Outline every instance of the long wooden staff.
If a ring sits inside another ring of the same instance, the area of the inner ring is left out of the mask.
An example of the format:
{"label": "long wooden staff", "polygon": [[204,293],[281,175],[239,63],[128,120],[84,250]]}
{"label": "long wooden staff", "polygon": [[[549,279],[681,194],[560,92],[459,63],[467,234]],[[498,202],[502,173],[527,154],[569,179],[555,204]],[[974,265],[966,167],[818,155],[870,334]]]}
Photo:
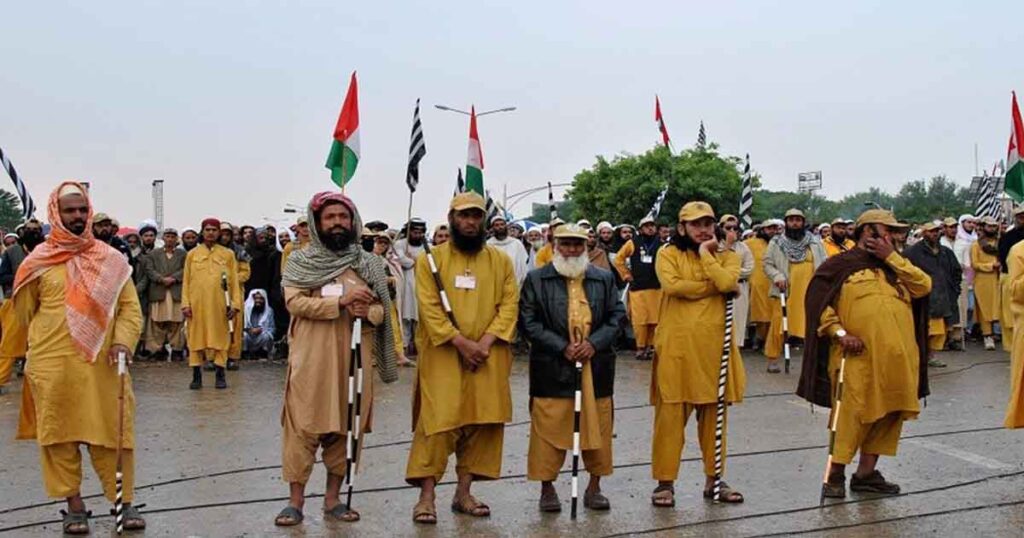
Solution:
{"label": "long wooden staff", "polygon": [[[575,374],[574,378],[575,382],[574,405],[573,432],[573,450],[571,484],[571,519],[575,520],[577,516],[578,492],[578,477],[580,453],[580,427],[582,396],[582,374],[583,366],[581,361],[575,360]],[[577,327],[573,333],[573,344],[580,344],[583,340],[581,332]]]}
{"label": "long wooden staff", "polygon": [[841,359],[836,391],[836,400],[832,412],[832,416],[830,421],[829,448],[829,452],[824,474],[823,483],[819,503],[819,507],[824,506],[825,494],[834,457],[835,442],[837,434],[838,423],[844,384],[846,354],[844,353]]}
{"label": "long wooden staff", "polygon": [[123,508],[123,472],[122,468],[125,404],[125,392],[127,365],[126,354],[122,351],[118,353],[117,362],[119,382],[118,413],[118,435],[116,445],[115,494],[115,504],[114,508],[115,514],[116,531],[118,535],[122,534],[124,529]]}
{"label": "long wooden staff", "polygon": [[784,357],[784,371],[787,375],[790,371],[791,351],[789,341],[789,336],[788,313],[786,295],[786,291],[780,291],[780,295],[782,312],[782,325],[783,335]]}
{"label": "long wooden staff", "polygon": [[346,492],[348,510],[352,510],[352,500],[354,484],[354,476],[358,470],[359,445],[361,426],[361,405],[363,385],[363,367],[361,357],[361,336],[362,322],[361,318],[357,318],[353,321],[352,330],[352,342],[348,382],[348,422],[346,474],[347,494]]}

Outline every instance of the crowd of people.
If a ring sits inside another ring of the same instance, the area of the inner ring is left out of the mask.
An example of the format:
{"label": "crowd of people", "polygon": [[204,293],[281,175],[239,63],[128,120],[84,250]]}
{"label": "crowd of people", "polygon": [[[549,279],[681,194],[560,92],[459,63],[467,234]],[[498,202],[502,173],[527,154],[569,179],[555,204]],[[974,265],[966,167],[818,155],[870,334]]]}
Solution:
{"label": "crowd of people", "polygon": [[879,456],[895,456],[903,422],[920,413],[919,398],[928,395],[927,368],[944,366],[933,354],[949,348],[959,349],[974,334],[991,350],[999,337],[1015,356],[1007,427],[1024,427],[1021,360],[1024,342],[1013,343],[1013,315],[1024,302],[1024,209],[1016,210],[1013,230],[971,215],[909,226],[881,208],[813,227],[799,208],[743,230],[736,215],[717,215],[705,201],[687,202],[666,226],[647,216],[636,225],[561,221],[531,227],[487,212],[483,198],[471,192],[454,196],[446,219],[432,228],[418,217],[395,227],[380,221],[364,222],[354,201],[337,191],[316,194],[291,230],[233,225],[213,217],[196,228],[158,230],[153,221],[125,231],[107,214],[94,212],[84,187],[65,181],[50,194],[47,225],[30,219],[4,239],[0,278],[6,300],[0,312],[0,384],[7,382],[16,360],[25,377],[23,395],[32,406],[21,414],[18,438],[37,439],[46,494],[68,500],[62,528],[73,535],[88,532],[88,514],[81,496],[81,445],[87,445],[108,499],[114,500],[113,458],[123,459],[126,529],[145,528],[145,520],[133,504],[135,395],[128,384],[126,428],[117,427],[116,358],[124,353],[139,360],[189,360],[192,390],[202,389],[204,366],[215,371],[215,387],[227,388],[227,375],[243,358],[288,357],[282,420],[282,475],[290,489],[289,503],[273,521],[283,527],[302,523],[306,487],[319,451],[328,474],[324,498],[325,516],[350,523],[361,516],[340,497],[371,421],[374,378],[393,383],[401,366],[414,367],[413,436],[404,479],[421,491],[411,516],[417,524],[437,524],[435,488],[455,454],[457,483],[451,506],[455,513],[486,518],[491,508],[472,495],[473,482],[500,477],[505,424],[512,420],[511,367],[516,348],[528,355],[531,429],[526,477],[540,483],[539,510],[558,513],[563,506],[553,485],[568,451],[578,449],[590,478],[582,496],[585,509],[608,510],[612,504],[601,488],[601,478],[611,473],[616,352],[631,347],[637,360],[651,361],[653,506],[673,507],[687,421],[695,415],[705,476],[703,497],[726,503],[743,503],[743,494],[723,481],[728,406],[742,402],[747,378],[741,349],[763,350],[769,374],[787,369],[792,348],[802,352],[798,394],[818,405],[832,407],[841,381],[844,401],[834,423],[833,457],[823,496],[846,496],[845,466],[861,453],[849,490],[893,495],[901,490],[877,469]]}

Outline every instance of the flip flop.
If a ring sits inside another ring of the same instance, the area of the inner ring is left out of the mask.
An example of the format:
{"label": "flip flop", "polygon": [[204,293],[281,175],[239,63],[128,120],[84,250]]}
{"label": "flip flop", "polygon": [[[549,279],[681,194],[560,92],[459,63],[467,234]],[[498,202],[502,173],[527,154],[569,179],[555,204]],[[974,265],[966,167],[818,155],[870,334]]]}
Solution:
{"label": "flip flop", "polygon": [[[675,506],[674,490],[674,486],[668,485],[660,485],[653,491],[651,499],[652,505],[658,507],[669,508]],[[669,495],[662,495],[667,492]]]}
{"label": "flip flop", "polygon": [[304,518],[302,511],[294,507],[289,505],[280,512],[276,517],[274,521],[276,526],[286,527],[295,526],[301,524]]}
{"label": "flip flop", "polygon": [[123,507],[123,512],[124,530],[144,530],[146,527],[146,523],[139,511],[135,506],[127,502]]}
{"label": "flip flop", "polygon": [[339,521],[349,523],[360,521],[360,515],[357,511],[349,509],[349,506],[343,503],[339,503],[329,510],[325,508],[324,512],[325,516]]}
{"label": "flip flop", "polygon": [[418,524],[431,525],[436,525],[437,521],[437,517],[436,510],[433,503],[429,501],[420,501],[414,506],[413,513],[413,522]]}
{"label": "flip flop", "polygon": [[[472,495],[470,495],[460,500],[454,500],[451,506],[452,512],[467,515],[474,517],[488,517],[491,515],[489,506],[476,500]],[[472,502],[471,506],[467,508],[465,504],[467,501]],[[480,510],[484,510],[486,512],[480,512]]]}
{"label": "flip flop", "polygon": [[[741,493],[730,488],[726,482],[722,481],[721,483],[720,498],[719,502],[729,504],[739,504],[744,502],[744,498]],[[714,493],[713,488],[704,490],[703,495],[705,499],[714,499]]]}
{"label": "flip flop", "polygon": [[91,516],[91,512],[87,511],[75,512],[76,511],[68,512],[61,509],[62,521],[62,529],[65,534],[72,535],[85,535],[90,533],[90,530],[88,521]]}

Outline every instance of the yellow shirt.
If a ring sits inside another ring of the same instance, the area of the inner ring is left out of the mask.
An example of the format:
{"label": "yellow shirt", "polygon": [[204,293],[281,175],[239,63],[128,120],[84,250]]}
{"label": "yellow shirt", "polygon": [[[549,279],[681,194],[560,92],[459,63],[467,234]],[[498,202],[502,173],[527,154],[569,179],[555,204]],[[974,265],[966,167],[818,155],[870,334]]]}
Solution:
{"label": "yellow shirt", "polygon": [[[860,355],[847,357],[842,401],[843,409],[852,409],[862,424],[873,423],[889,413],[900,412],[905,419],[916,417],[920,410],[918,398],[919,352],[913,328],[914,324],[911,300],[928,295],[931,289],[931,278],[899,254],[893,253],[884,261],[897,274],[898,286],[890,284],[881,270],[867,269],[851,274],[843,284],[834,307],[828,305],[821,315],[818,335],[833,336],[840,328],[862,340],[866,347]],[[842,352],[841,346],[833,344],[830,348],[830,370],[838,370]]]}
{"label": "yellow shirt", "polygon": [[849,238],[845,239],[842,245],[837,244],[834,240],[832,236],[830,236],[822,241],[825,251],[828,257],[832,257],[846,251],[850,250],[857,245]]}
{"label": "yellow shirt", "polygon": [[282,250],[280,269],[283,274],[289,256],[294,250],[296,241],[299,243],[299,249],[304,249],[309,243],[310,239],[305,239],[297,238],[296,240],[288,243]]}
{"label": "yellow shirt", "polygon": [[[672,244],[660,249],[656,262],[656,269],[662,288],[660,320],[655,337],[656,358],[652,371],[652,403],[656,392],[664,403],[710,404],[717,401],[718,383],[725,330],[725,294],[738,290],[741,259],[734,251],[715,253],[682,251]],[[733,338],[729,360],[725,397],[728,402],[741,402],[745,389],[745,374],[741,356]]]}
{"label": "yellow shirt", "polygon": [[[503,252],[488,244],[475,254],[467,254],[456,249],[451,241],[432,249],[439,274],[449,299],[458,327],[453,326],[446,315],[425,254],[420,255],[415,266],[416,294],[419,310],[419,322],[416,329],[416,344],[420,352],[414,396],[413,422],[422,421],[426,436],[474,424],[506,423],[512,419],[512,406],[509,381],[512,357],[509,343],[513,338],[517,321],[519,290],[511,260]],[[484,364],[474,372],[464,369],[452,341],[459,333],[476,342],[487,333],[497,337]]]}
{"label": "yellow shirt", "polygon": [[541,268],[552,262],[553,258],[553,248],[551,244],[547,243],[538,251],[535,260],[536,268]]}
{"label": "yellow shirt", "polygon": [[[193,350],[213,349],[226,351],[230,345],[230,338],[226,313],[227,304],[222,286],[223,275],[227,275],[228,285],[232,307],[241,311],[243,306],[238,279],[237,263],[234,252],[219,245],[214,245],[211,250],[201,243],[187,255],[184,269],[181,307],[192,309],[192,317],[188,322],[188,338],[189,348]],[[241,323],[241,317],[235,316],[235,323]]]}
{"label": "yellow shirt", "polygon": [[[116,365],[110,366],[106,359],[111,345],[120,344],[132,350],[138,342],[142,329],[142,314],[136,290],[130,278],[121,290],[97,360],[92,363],[86,362],[73,345],[66,320],[66,270],[64,265],[56,265],[25,286],[4,309],[3,327],[27,327],[27,331],[5,331],[2,347],[4,360],[19,356],[28,358],[17,439],[37,439],[39,445],[44,446],[74,441],[116,449],[119,383]],[[134,400],[130,377],[125,380],[125,448],[133,448],[133,426]]]}
{"label": "yellow shirt", "polygon": [[998,259],[996,255],[987,253],[982,249],[979,240],[972,244],[970,253],[971,265],[975,272],[973,284],[978,307],[976,310],[979,321],[991,322],[999,319],[999,303],[1000,295],[998,283],[999,270],[997,269]]}
{"label": "yellow shirt", "polygon": [[771,309],[769,299],[769,290],[772,283],[763,270],[763,258],[768,245],[766,241],[755,236],[748,239],[744,242],[750,250],[754,259],[754,269],[749,279],[750,287],[750,315],[749,322],[754,323],[769,323],[771,319]]}
{"label": "yellow shirt", "polygon": [[1014,319],[1014,326],[1011,356],[1011,367],[1010,392],[1004,425],[1008,428],[1019,428],[1024,427],[1024,317],[1024,260],[1024,242],[1019,242],[1010,249],[1007,260],[1010,281],[1010,291],[1011,301],[1010,310]]}

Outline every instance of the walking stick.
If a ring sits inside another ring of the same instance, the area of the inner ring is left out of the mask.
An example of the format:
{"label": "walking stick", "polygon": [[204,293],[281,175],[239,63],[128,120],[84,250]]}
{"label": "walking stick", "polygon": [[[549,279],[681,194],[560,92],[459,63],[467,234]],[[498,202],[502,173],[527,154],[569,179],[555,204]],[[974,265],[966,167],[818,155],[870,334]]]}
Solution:
{"label": "walking stick", "polygon": [[787,310],[786,291],[780,291],[782,314],[784,357],[784,371],[787,375],[790,371],[790,367],[791,353],[789,341],[788,311]]}
{"label": "walking stick", "polygon": [[[580,452],[580,425],[582,398],[582,371],[583,367],[582,363],[578,359],[575,363],[575,383],[574,406],[573,431],[573,452],[572,467],[571,490],[571,519],[575,520],[577,515],[578,493],[578,476]],[[573,334],[574,345],[582,342],[582,335],[580,330],[576,328]]]}
{"label": "walking stick", "polygon": [[829,453],[824,474],[822,489],[819,501],[819,507],[823,507],[825,498],[825,490],[827,486],[833,460],[836,436],[844,384],[846,354],[844,353],[841,358],[836,391],[836,401],[832,411],[832,415],[829,426],[830,431],[829,438]]}
{"label": "walking stick", "polygon": [[118,401],[118,436],[116,446],[115,492],[115,503],[114,510],[115,514],[116,534],[121,535],[124,529],[123,510],[123,473],[122,466],[124,426],[124,414],[125,380],[127,369],[127,360],[124,352],[119,352],[117,359],[118,374],[120,387]]}
{"label": "walking stick", "polygon": [[713,489],[714,501],[719,503],[721,490],[723,470],[723,446],[726,406],[725,390],[728,373],[728,365],[731,354],[734,305],[734,297],[727,297],[725,307],[725,326],[722,355],[720,361],[716,417],[715,458],[715,473]]}
{"label": "walking stick", "polygon": [[351,511],[354,482],[353,475],[357,473],[358,465],[358,446],[361,428],[361,405],[363,385],[363,366],[361,358],[361,336],[362,322],[361,318],[355,318],[352,327],[352,355],[350,359],[348,386],[348,423],[346,471],[347,497],[346,504]]}
{"label": "walking stick", "polygon": [[[228,290],[228,279],[226,273],[222,273],[221,285],[224,293],[226,307],[230,310],[232,308],[230,294]],[[233,319],[229,317],[228,322],[229,333],[234,333],[234,326]]]}

